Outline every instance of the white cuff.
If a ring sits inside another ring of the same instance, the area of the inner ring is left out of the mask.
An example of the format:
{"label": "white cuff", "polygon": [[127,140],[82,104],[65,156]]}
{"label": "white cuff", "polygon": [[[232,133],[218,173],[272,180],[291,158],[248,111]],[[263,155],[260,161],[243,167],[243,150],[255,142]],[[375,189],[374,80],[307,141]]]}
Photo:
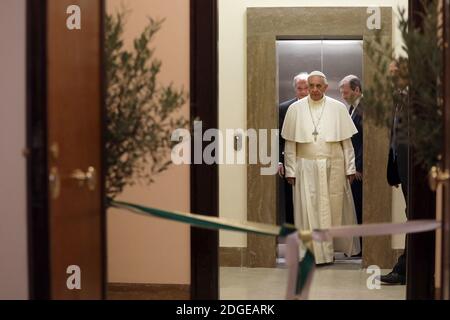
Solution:
{"label": "white cuff", "polygon": [[288,178],[293,178],[295,177],[296,157],[296,143],[292,141],[287,140],[285,144],[285,177]]}
{"label": "white cuff", "polygon": [[356,173],[355,156],[354,149],[350,138],[342,142],[345,164],[345,171],[347,176],[349,175],[353,175]]}

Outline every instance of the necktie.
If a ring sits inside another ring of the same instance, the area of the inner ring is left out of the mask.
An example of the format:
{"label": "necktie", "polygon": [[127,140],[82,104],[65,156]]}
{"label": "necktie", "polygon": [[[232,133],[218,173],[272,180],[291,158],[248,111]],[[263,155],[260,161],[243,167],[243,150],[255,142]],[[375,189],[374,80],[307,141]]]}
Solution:
{"label": "necktie", "polygon": [[353,109],[354,111],[354,107],[352,104],[349,110],[350,115],[352,115]]}

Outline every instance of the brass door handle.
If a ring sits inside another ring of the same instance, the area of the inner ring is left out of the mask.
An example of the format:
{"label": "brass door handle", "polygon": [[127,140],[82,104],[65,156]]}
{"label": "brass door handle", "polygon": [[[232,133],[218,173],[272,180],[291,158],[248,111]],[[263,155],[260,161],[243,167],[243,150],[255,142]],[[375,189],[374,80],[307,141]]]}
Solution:
{"label": "brass door handle", "polygon": [[74,170],[70,176],[71,179],[75,179],[79,183],[80,187],[86,185],[87,187],[90,191],[94,191],[96,187],[97,183],[97,175],[96,171],[94,167],[89,167],[86,172],[81,171],[83,170],[78,169]]}
{"label": "brass door handle", "polygon": [[88,190],[93,191],[96,189],[97,181],[97,175],[96,171],[94,167],[89,167],[86,172],[79,169],[74,170],[70,175],[65,177],[60,175],[57,167],[52,167],[50,171],[49,178],[49,182],[50,194],[52,199],[56,199],[60,196],[61,190],[61,179],[69,179],[74,180],[78,182],[79,187],[87,186]]}
{"label": "brass door handle", "polygon": [[59,198],[61,189],[61,181],[58,169],[57,167],[52,167],[50,171],[49,178],[49,185],[50,195],[52,199],[56,199]]}
{"label": "brass door handle", "polygon": [[429,181],[429,185],[432,190],[436,191],[438,186],[443,183],[449,180],[450,180],[450,173],[448,170],[444,171],[442,171],[439,167],[435,166],[433,166],[430,170],[428,177]]}

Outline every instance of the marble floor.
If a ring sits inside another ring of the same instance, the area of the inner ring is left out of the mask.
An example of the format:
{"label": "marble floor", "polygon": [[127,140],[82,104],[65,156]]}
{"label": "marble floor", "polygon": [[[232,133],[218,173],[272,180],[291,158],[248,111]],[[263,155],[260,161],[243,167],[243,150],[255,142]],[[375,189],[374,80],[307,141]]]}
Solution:
{"label": "marble floor", "polygon": [[[367,279],[372,275],[367,273],[365,269],[361,269],[360,260],[353,261],[337,261],[334,265],[316,268],[310,293],[310,300],[404,300],[406,297],[406,286],[395,286],[381,285],[380,289],[369,290],[367,286]],[[220,267],[220,300],[280,300],[284,299],[285,295],[287,276],[287,270],[281,262],[279,267],[271,269],[259,268],[254,269],[244,268]],[[388,270],[382,270],[382,275],[390,271]]]}

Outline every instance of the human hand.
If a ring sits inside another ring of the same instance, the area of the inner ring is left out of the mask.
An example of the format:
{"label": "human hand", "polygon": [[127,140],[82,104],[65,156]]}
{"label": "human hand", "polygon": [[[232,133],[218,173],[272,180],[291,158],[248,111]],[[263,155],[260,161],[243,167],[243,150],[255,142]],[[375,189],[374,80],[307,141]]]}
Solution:
{"label": "human hand", "polygon": [[278,166],[278,172],[279,176],[283,178],[285,176],[285,172],[284,165],[280,163]]}
{"label": "human hand", "polygon": [[288,182],[290,185],[294,186],[296,181],[296,178],[289,177],[287,178],[286,178]]}
{"label": "human hand", "polygon": [[355,179],[359,181],[362,181],[363,175],[362,173],[358,172],[356,172],[355,175]]}
{"label": "human hand", "polygon": [[355,179],[355,176],[357,175],[353,174],[352,175],[348,175],[347,178],[350,184],[352,184]]}

